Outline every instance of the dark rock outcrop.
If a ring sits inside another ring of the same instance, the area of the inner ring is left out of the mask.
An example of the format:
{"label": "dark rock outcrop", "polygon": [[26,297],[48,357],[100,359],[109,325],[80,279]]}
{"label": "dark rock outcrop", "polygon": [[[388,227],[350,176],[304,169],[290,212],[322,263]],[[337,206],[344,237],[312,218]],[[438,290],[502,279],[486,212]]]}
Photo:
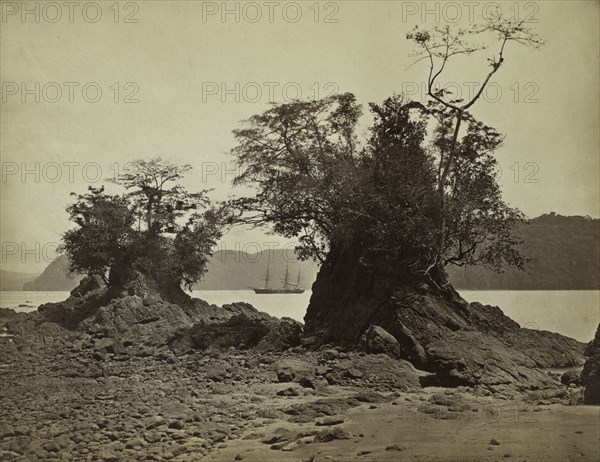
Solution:
{"label": "dark rock outcrop", "polygon": [[70,293],[71,296],[77,298],[84,298],[88,294],[103,288],[105,285],[101,278],[98,276],[86,276],[79,282],[78,286],[72,289]]}
{"label": "dark rock outcrop", "polygon": [[254,318],[244,314],[233,316],[226,321],[218,323],[201,323],[194,325],[191,329],[191,334],[193,345],[196,349],[203,350],[212,347],[218,348],[237,347],[255,347],[259,342],[269,331],[266,319]]}
{"label": "dark rock outcrop", "polygon": [[278,320],[274,323],[270,323],[269,332],[262,338],[257,347],[260,351],[282,351],[288,348],[301,345],[303,334],[303,327],[301,323],[290,318],[285,317]]}
{"label": "dark rock outcrop", "polygon": [[289,318],[278,319],[258,311],[249,304],[240,303],[232,305],[224,305],[223,308],[227,310],[240,309],[244,310],[224,320],[218,321],[210,321],[202,320],[191,327],[182,329],[169,340],[169,346],[173,352],[181,354],[193,349],[204,350],[211,348],[256,348],[261,351],[280,351],[299,345],[302,333],[302,324]]}
{"label": "dark rock outcrop", "polygon": [[333,249],[323,266],[313,287],[313,293],[305,319],[305,335],[318,337],[322,343],[336,343],[351,347],[359,345],[361,338],[372,325],[380,326],[398,341],[402,357],[422,369],[435,373],[438,384],[454,386],[463,385],[475,386],[480,385],[495,391],[537,389],[558,385],[558,381],[538,369],[544,368],[578,366],[583,362],[583,344],[572,339],[554,333],[524,329],[501,312],[500,308],[465,302],[449,285],[443,289],[419,280],[411,280],[377,262],[373,263],[358,248]]}
{"label": "dark rock outcrop", "polygon": [[182,352],[192,349],[204,349],[210,347],[255,347],[267,336],[281,349],[298,344],[302,329],[300,324],[290,320],[281,321],[257,310],[247,303],[234,303],[219,307],[198,299],[193,299],[177,287],[166,288],[136,272],[119,290],[107,288],[98,278],[85,277],[65,302],[44,304],[38,308],[40,322],[55,323],[69,330],[86,333],[95,339],[97,350],[106,353],[121,354],[127,346],[135,348],[170,345],[173,351]]}
{"label": "dark rock outcrop", "polygon": [[154,345],[164,344],[176,330],[190,326],[202,319],[226,319],[234,314],[199,300],[192,300],[188,295],[181,305],[166,302],[153,284],[138,273],[129,283],[117,291],[109,289],[96,279],[87,277],[71,292],[71,296],[64,302],[44,304],[38,308],[41,319],[58,324],[68,329],[87,333],[97,338],[110,337],[124,343]]}
{"label": "dark rock outcrop", "polygon": [[585,355],[587,358],[581,373],[581,384],[585,387],[584,394],[584,404],[600,404],[600,325],[599,325],[594,338],[588,345],[585,350]]}

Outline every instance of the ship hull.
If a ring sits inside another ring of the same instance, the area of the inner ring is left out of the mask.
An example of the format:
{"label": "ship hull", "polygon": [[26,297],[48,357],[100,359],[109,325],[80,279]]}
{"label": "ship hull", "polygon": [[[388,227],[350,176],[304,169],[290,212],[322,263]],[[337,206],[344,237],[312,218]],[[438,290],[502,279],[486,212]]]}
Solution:
{"label": "ship hull", "polygon": [[275,289],[257,288],[253,288],[254,292],[257,294],[300,294],[306,291],[304,290],[306,289],[299,289],[301,288],[295,289]]}

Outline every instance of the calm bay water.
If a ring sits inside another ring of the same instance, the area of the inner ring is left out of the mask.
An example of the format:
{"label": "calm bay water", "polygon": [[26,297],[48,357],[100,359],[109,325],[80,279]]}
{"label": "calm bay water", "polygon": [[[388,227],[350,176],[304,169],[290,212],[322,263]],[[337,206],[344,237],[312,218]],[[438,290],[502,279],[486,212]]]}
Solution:
{"label": "calm bay water", "polygon": [[460,291],[463,298],[470,302],[476,301],[486,304],[500,307],[505,314],[524,327],[555,332],[571,337],[583,342],[588,342],[593,339],[600,320],[600,291],[560,291]]}
{"label": "calm bay water", "polygon": [[[461,291],[461,295],[469,302],[478,301],[485,304],[499,306],[503,312],[524,327],[557,332],[584,342],[590,341],[593,337],[600,320],[600,291]],[[193,296],[217,305],[243,301],[251,304],[260,310],[277,317],[288,317],[302,321],[311,296],[310,290],[300,294],[281,294],[257,295],[251,290],[215,291],[194,291]],[[12,308],[18,311],[33,311],[42,303],[62,301],[68,297],[69,292],[29,292],[1,291],[0,296],[0,307]]]}

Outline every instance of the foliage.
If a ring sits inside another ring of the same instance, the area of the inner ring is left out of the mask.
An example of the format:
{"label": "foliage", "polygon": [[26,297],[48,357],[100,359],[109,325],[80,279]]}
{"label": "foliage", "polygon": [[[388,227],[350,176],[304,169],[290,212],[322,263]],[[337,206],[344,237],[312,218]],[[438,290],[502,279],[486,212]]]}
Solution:
{"label": "foliage", "polygon": [[77,226],[63,234],[63,248],[70,258],[72,270],[102,276],[109,285],[117,286],[125,282],[134,269],[166,285],[183,283],[189,286],[201,279],[214,246],[221,235],[221,211],[209,207],[206,191],[191,193],[177,183],[190,168],[188,165],[180,166],[158,158],[149,161],[139,160],[134,162],[130,171],[114,181],[127,189],[125,194],[112,196],[104,193],[104,188],[97,189],[91,188],[89,193],[77,196],[77,201],[66,208],[70,218]]}
{"label": "foliage", "polygon": [[104,188],[97,188],[89,187],[89,193],[77,196],[77,201],[66,208],[72,222],[76,223],[77,228],[69,230],[63,234],[63,247],[70,258],[72,271],[97,275],[108,281],[106,274],[111,267],[120,266],[128,257],[130,245],[137,239],[136,233],[132,228],[134,220],[129,203],[126,198],[118,196],[111,196],[104,193]]}
{"label": "foliage", "polygon": [[[357,115],[361,113],[352,94],[344,94],[313,102],[296,102],[274,106],[265,113],[249,120],[249,128],[234,131],[239,143],[233,152],[243,168],[235,183],[248,183],[258,188],[255,196],[232,200],[230,204],[237,212],[230,221],[255,225],[272,224],[274,231],[289,237],[299,236],[301,256],[322,260],[330,247],[358,245],[364,248],[372,261],[384,262],[406,273],[425,273],[437,257],[440,230],[437,226],[440,209],[437,189],[439,178],[439,148],[447,143],[446,132],[437,121],[444,115],[445,108],[425,107],[396,96],[387,99],[381,105],[371,104],[374,121],[367,140],[361,144],[356,135]],[[455,163],[446,186],[448,219],[443,264],[470,265],[481,263],[497,268],[505,263],[522,266],[512,229],[523,216],[503,203],[496,179],[496,165],[492,153],[501,143],[500,134],[468,116],[468,132],[459,141]],[[437,134],[430,140],[427,135],[429,125],[436,122]],[[331,114],[344,121],[342,125],[332,124]]]}
{"label": "foliage", "polygon": [[287,237],[298,236],[301,244],[299,250],[301,257],[312,257],[322,261],[332,236],[354,232],[350,225],[357,217],[358,211],[351,209],[356,202],[353,198],[354,192],[359,187],[359,161],[355,128],[361,112],[352,94],[331,96],[322,100],[275,105],[263,114],[256,115],[249,120],[249,127],[234,132],[239,144],[233,151],[243,171],[235,180],[236,184],[250,183],[257,188],[257,195],[234,200],[230,205],[237,214],[232,220],[256,225],[271,223],[275,232]]}
{"label": "foliage", "polygon": [[435,201],[434,174],[432,159],[425,147],[427,120],[415,105],[398,96],[385,99],[382,105],[370,104],[371,111],[374,115],[374,122],[367,145],[362,154],[361,170],[363,177],[361,196],[356,200],[371,219],[363,224],[372,242],[370,250],[375,257],[387,259],[390,263],[415,269],[425,266],[434,250],[436,233],[434,219],[437,214],[437,205]]}

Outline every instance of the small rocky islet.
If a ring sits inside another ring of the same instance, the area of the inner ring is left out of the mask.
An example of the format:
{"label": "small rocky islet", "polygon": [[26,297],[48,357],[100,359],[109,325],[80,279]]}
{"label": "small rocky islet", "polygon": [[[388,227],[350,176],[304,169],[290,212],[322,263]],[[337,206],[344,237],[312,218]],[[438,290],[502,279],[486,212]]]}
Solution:
{"label": "small rocky islet", "polygon": [[[302,461],[393,460],[416,457],[424,446],[420,438],[473,422],[483,434],[468,456],[476,460],[520,459],[500,427],[476,425],[491,422],[486,413],[504,414],[508,428],[553,408],[555,414],[578,408],[584,403],[598,403],[600,333],[588,346],[554,333],[523,330],[495,308],[442,297],[425,289],[397,291],[389,300],[396,308],[367,322],[347,317],[364,330],[352,345],[349,329],[345,342],[331,334],[347,321],[340,320],[328,333],[309,315],[306,326],[289,318],[276,319],[242,302],[219,307],[188,297],[170,298],[159,293],[140,274],[118,294],[111,293],[95,279],[86,277],[65,302],[43,305],[34,313],[19,313],[2,308],[0,317],[5,333],[0,339],[1,394],[0,460],[17,461],[54,460],[92,461],[289,460]],[[564,438],[584,438],[595,431],[589,420],[573,420],[580,433],[564,434]],[[599,454],[583,444],[578,460],[592,460]],[[451,460],[436,452],[429,454],[428,460]],[[550,368],[570,369],[564,374],[548,372]],[[399,334],[387,317],[405,329]],[[578,372],[587,357],[582,375]]]}

